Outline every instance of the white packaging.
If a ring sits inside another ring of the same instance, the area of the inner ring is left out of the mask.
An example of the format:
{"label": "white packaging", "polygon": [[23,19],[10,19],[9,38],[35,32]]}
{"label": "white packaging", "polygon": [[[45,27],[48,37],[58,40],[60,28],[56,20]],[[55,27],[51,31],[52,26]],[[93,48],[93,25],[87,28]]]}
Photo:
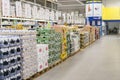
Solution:
{"label": "white packaging", "polygon": [[37,6],[33,6],[32,9],[32,16],[33,18],[37,18],[37,15],[38,11]]}
{"label": "white packaging", "polygon": [[11,6],[10,9],[10,16],[15,17],[16,17],[15,10],[15,6]]}
{"label": "white packaging", "polygon": [[59,19],[59,13],[60,12],[56,11],[55,19],[56,18],[55,20],[58,21]]}
{"label": "white packaging", "polygon": [[10,0],[2,0],[2,16],[10,16]]}
{"label": "white packaging", "polygon": [[37,15],[37,19],[40,19],[40,14],[41,12],[39,7]]}
{"label": "white packaging", "polygon": [[42,71],[44,68],[43,61],[42,61],[38,63],[38,72]]}
{"label": "white packaging", "polygon": [[63,18],[63,22],[66,22],[67,20],[66,13],[64,13],[62,14]]}
{"label": "white packaging", "polygon": [[31,18],[31,5],[29,4],[25,4],[25,17],[27,18]]}
{"label": "white packaging", "polygon": [[20,1],[16,1],[15,6],[16,4],[16,16],[18,17],[22,17],[22,5]]}
{"label": "white packaging", "polygon": [[[48,52],[49,54],[48,45],[49,44],[39,44],[37,45],[37,49],[38,59],[37,57],[38,61],[38,71],[42,71],[40,70],[44,69],[48,67],[48,61],[49,57]],[[41,68],[41,66],[42,66],[42,67]]]}

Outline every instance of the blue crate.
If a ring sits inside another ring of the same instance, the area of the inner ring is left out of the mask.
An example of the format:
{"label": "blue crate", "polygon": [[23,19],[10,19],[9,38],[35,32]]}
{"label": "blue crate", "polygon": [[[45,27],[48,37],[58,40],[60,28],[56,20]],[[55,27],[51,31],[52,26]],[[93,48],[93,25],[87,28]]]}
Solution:
{"label": "blue crate", "polygon": [[10,47],[9,50],[9,52],[11,56],[15,56],[16,54],[16,47]]}
{"label": "blue crate", "polygon": [[3,59],[2,59],[0,61],[0,70],[4,68],[8,68],[10,66],[9,63],[10,65],[9,60]]}
{"label": "blue crate", "polygon": [[10,74],[11,77],[10,80],[22,80],[21,72],[16,72],[16,74]]}
{"label": "blue crate", "polygon": [[16,63],[19,64],[22,62],[22,59],[21,55],[17,55],[16,59]]}
{"label": "blue crate", "polygon": [[12,66],[17,64],[17,62],[15,57],[16,56],[10,58],[10,60],[9,65]]}
{"label": "blue crate", "polygon": [[8,37],[4,36],[1,36],[0,34],[0,48],[4,47],[8,47],[9,45],[9,41]]}
{"label": "blue crate", "polygon": [[10,47],[17,46],[22,44],[22,41],[19,36],[10,36],[9,39],[9,45]]}
{"label": "blue crate", "polygon": [[16,74],[17,72],[16,68],[14,67],[16,66],[13,66],[11,67],[9,73],[10,71],[10,76],[12,76]]}
{"label": "blue crate", "polygon": [[10,77],[10,73],[8,69],[3,69],[5,70],[0,70],[0,80],[5,80],[5,79]]}
{"label": "blue crate", "polygon": [[9,49],[7,48],[1,48],[0,51],[0,59],[8,58],[10,56],[9,53]]}
{"label": "blue crate", "polygon": [[16,67],[16,69],[17,73],[21,73],[22,69],[22,67],[19,63]]}
{"label": "blue crate", "polygon": [[10,47],[15,46],[16,46],[16,41],[13,39],[9,39],[9,45]]}
{"label": "blue crate", "polygon": [[16,80],[22,80],[22,78],[21,73],[17,73],[16,76]]}
{"label": "blue crate", "polygon": [[20,38],[20,37],[16,39],[16,45],[21,45],[22,44],[22,40]]}
{"label": "blue crate", "polygon": [[17,76],[16,80],[23,80],[22,77],[23,76]]}
{"label": "blue crate", "polygon": [[21,46],[17,46],[16,49],[16,54],[21,54],[22,52],[22,47]]}

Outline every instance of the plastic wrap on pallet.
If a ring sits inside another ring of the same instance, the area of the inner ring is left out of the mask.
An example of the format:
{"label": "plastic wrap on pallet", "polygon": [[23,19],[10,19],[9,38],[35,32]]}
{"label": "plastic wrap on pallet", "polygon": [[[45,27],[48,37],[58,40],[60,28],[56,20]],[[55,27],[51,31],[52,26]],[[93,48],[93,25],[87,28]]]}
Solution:
{"label": "plastic wrap on pallet", "polygon": [[22,58],[21,53],[22,55],[22,50],[21,46],[22,46],[21,42],[22,42],[20,38],[20,36],[16,35],[0,35],[0,80],[14,80],[12,79],[17,80],[22,80],[22,73],[21,75],[22,68],[21,64],[22,62]]}
{"label": "plastic wrap on pallet", "polygon": [[82,48],[89,44],[90,39],[90,35],[89,32],[85,31],[84,30],[81,34],[81,48]]}
{"label": "plastic wrap on pallet", "polygon": [[67,37],[68,27],[61,25],[55,25],[57,26],[52,27],[55,31],[61,33],[62,35],[62,50],[61,59],[64,59],[68,57],[67,51],[68,53],[67,46]]}
{"label": "plastic wrap on pallet", "polygon": [[38,59],[37,57],[38,63],[38,72],[39,72],[48,67],[48,63],[49,55],[48,44],[37,44],[37,55]]}
{"label": "plastic wrap on pallet", "polygon": [[31,35],[29,30],[27,33],[28,34],[23,34],[21,37],[22,41],[23,55],[22,53],[23,59],[23,65],[22,63],[23,67],[23,79],[26,79],[33,75],[37,72],[37,51],[36,44],[37,46],[36,41],[36,35],[32,34]]}
{"label": "plastic wrap on pallet", "polygon": [[71,47],[73,48],[73,51],[70,53],[73,53],[79,50],[80,48],[80,36],[78,32],[71,32],[70,34],[70,38],[73,44]]}
{"label": "plastic wrap on pallet", "polygon": [[[3,35],[7,35],[9,34],[10,36],[14,35],[15,36],[19,35],[21,41],[22,46],[21,44],[22,50],[22,55],[21,53],[22,59],[22,72],[21,70],[22,74],[22,79],[26,79],[30,77],[36,73],[37,73],[37,56],[36,41],[36,31],[21,30],[0,30],[0,34]],[[12,47],[8,48],[12,51],[9,51],[13,54],[11,55],[14,55],[15,52],[16,54],[15,49],[17,49],[17,51],[20,51],[20,46],[16,47]],[[17,40],[15,41],[20,42],[18,39],[13,37],[10,37],[10,41],[11,43],[15,43],[14,40]],[[4,40],[3,38],[1,42],[3,43],[3,40],[5,44],[9,44],[7,42],[8,39],[6,37]],[[10,44],[10,46],[12,46],[15,44]],[[5,47],[9,45],[2,45],[5,46]],[[19,43],[17,43],[18,46]],[[17,58],[18,60],[20,59],[18,58]],[[15,80],[20,80],[18,79],[17,79]],[[14,59],[13,57],[11,58]],[[1,45],[3,44],[0,44]]]}
{"label": "plastic wrap on pallet", "polygon": [[48,59],[49,66],[55,63],[56,61],[60,59],[60,54],[62,53],[61,50],[62,47],[62,43],[61,39],[62,41],[61,35],[62,34],[58,32],[54,32],[56,31],[50,28],[40,28],[38,29],[37,30],[37,43],[40,44],[50,44],[48,45],[49,49],[49,61]]}

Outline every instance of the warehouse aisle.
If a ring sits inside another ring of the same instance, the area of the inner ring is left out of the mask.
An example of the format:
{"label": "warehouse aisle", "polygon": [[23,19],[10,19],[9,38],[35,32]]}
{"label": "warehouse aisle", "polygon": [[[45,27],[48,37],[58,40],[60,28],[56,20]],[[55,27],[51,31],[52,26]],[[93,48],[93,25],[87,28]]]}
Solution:
{"label": "warehouse aisle", "polygon": [[48,72],[44,74],[35,80],[120,80],[120,36],[115,36],[111,35],[113,36],[106,36],[101,39],[97,41],[93,44],[81,52],[70,58],[58,66],[54,68]]}

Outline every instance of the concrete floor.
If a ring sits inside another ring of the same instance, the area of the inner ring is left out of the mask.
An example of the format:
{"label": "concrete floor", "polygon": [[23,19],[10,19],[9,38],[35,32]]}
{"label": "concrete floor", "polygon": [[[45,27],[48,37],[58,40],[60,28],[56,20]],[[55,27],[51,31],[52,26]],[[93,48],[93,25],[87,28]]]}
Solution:
{"label": "concrete floor", "polygon": [[97,41],[93,44],[81,52],[70,58],[58,66],[49,71],[38,78],[34,80],[120,80],[120,36],[116,36],[112,35],[113,36],[106,36]]}

